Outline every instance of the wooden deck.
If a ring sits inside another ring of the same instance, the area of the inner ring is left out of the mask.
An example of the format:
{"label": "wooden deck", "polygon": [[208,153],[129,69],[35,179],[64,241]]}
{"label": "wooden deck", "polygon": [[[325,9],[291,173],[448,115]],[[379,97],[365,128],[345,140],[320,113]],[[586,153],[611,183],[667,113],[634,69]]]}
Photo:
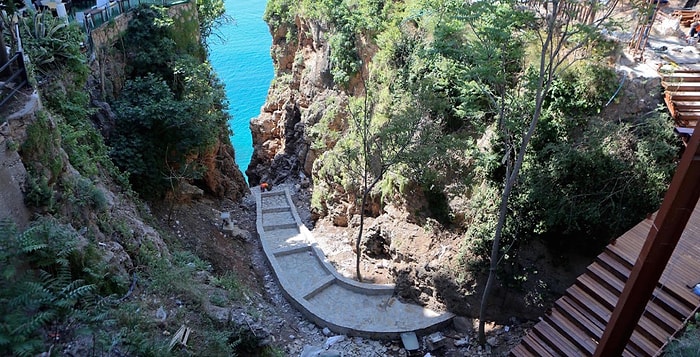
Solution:
{"label": "wooden deck", "polygon": [[[591,356],[594,351],[649,231],[653,219],[646,219],[618,238],[603,251],[567,291],[527,334],[520,343],[510,352],[510,356]],[[683,328],[688,318],[692,317],[700,305],[700,297],[694,294],[687,286],[693,286],[700,281],[700,204],[695,209],[677,246],[625,350],[624,356],[655,356],[660,354],[668,341]]]}
{"label": "wooden deck", "polygon": [[692,131],[700,120],[700,71],[696,70],[689,70],[679,69],[671,73],[662,74],[662,84],[665,90],[664,96],[664,100],[675,123],[678,128],[685,128],[685,130],[676,130],[686,143],[692,133]]}

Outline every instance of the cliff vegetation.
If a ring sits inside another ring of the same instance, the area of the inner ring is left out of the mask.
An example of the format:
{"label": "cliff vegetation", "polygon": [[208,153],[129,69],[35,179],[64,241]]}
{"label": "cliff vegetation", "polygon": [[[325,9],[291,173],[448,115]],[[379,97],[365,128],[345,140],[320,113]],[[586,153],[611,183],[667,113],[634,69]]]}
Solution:
{"label": "cliff vegetation", "polygon": [[[621,44],[604,34],[622,26],[619,21],[608,22],[605,29],[564,21],[554,28],[520,2],[402,1],[304,1],[270,0],[265,17],[271,28],[276,76],[260,117],[251,122],[255,151],[248,174],[252,182],[289,180],[310,185],[312,210],[319,233],[343,227],[354,233],[340,234],[348,245],[364,227],[365,241],[357,248],[372,267],[365,271],[382,271],[389,260],[389,280],[398,282],[398,295],[427,305],[436,302],[459,314],[475,317],[489,262],[502,192],[534,112],[539,121],[525,153],[510,197],[498,255],[498,285],[490,317],[503,322],[510,317],[534,318],[569,284],[563,281],[577,275],[574,262],[588,259],[608,242],[657,209],[668,184],[680,147],[667,114],[656,107],[660,101],[658,80],[641,79],[625,80],[629,73],[615,70]],[[555,48],[554,56],[542,61],[544,37],[563,34],[560,47]],[[371,219],[363,228],[362,217]]]}
{"label": "cliff vegetation", "polygon": [[[0,354],[9,356],[64,355],[80,356],[225,355],[273,355],[279,352],[262,341],[269,335],[249,305],[259,303],[236,273],[254,274],[245,269],[209,263],[190,251],[190,242],[203,236],[228,250],[228,260],[248,253],[244,242],[228,243],[218,228],[219,213],[213,209],[231,208],[249,191],[233,159],[223,87],[209,65],[200,30],[208,33],[224,12],[221,0],[181,4],[177,9],[143,5],[103,26],[117,34],[112,41],[94,43],[76,23],[68,23],[45,12],[28,11],[18,18],[19,37],[12,30],[12,13],[2,15],[4,40],[16,51],[21,41],[27,59],[30,84],[5,106],[0,121],[0,175],[3,181],[0,220]],[[178,207],[205,194],[211,203],[192,212],[205,212],[192,227],[180,227]],[[196,4],[206,8],[200,23]]]}

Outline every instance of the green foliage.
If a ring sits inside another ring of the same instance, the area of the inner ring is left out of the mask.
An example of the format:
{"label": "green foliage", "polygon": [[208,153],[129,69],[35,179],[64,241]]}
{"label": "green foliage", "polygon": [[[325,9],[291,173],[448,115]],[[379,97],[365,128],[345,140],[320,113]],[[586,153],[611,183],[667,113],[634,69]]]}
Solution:
{"label": "green foliage", "polygon": [[382,30],[391,19],[391,14],[394,10],[395,4],[376,0],[353,1],[349,0],[329,0],[319,1],[305,0],[300,3],[283,0],[268,1],[264,17],[265,21],[277,27],[286,26],[289,30],[287,41],[294,41],[296,29],[294,19],[297,14],[309,20],[318,20],[332,25],[333,31],[329,34],[328,41],[331,49],[330,53],[331,73],[336,85],[343,87],[347,87],[360,70],[361,60],[357,45],[360,38],[372,38]]}
{"label": "green foliage", "polygon": [[71,200],[73,205],[79,208],[87,208],[92,212],[99,213],[105,211],[107,207],[107,202],[103,192],[91,181],[83,177],[79,177],[65,183],[64,193]]}
{"label": "green foliage", "polygon": [[6,138],[8,139],[5,139],[6,149],[11,152],[14,152],[18,150],[19,148],[19,144],[10,138]]}
{"label": "green foliage", "polygon": [[265,12],[262,18],[269,24],[278,27],[284,24],[285,25],[290,26],[294,24],[294,13],[292,10],[297,3],[289,0],[272,0],[267,2]]}
{"label": "green foliage", "polygon": [[[177,53],[184,54],[188,54],[203,60],[206,58],[203,42],[200,42],[200,37],[201,19],[198,23],[198,15],[202,15],[191,11],[181,11],[178,17],[174,18],[174,20],[170,37],[174,40]],[[223,1],[219,0],[222,6],[223,8]]]}
{"label": "green foliage", "polygon": [[673,357],[692,357],[700,355],[700,329],[698,329],[697,320],[698,320],[697,315],[695,318],[696,321],[688,323],[682,335],[677,339],[670,341],[665,350],[664,356]]}
{"label": "green foliage", "polygon": [[149,267],[148,284],[148,289],[155,293],[178,296],[188,302],[198,306],[203,302],[205,298],[202,291],[198,288],[194,281],[194,274],[198,271],[207,270],[211,270],[211,266],[190,252],[184,251],[177,251],[173,253],[172,262],[163,258],[151,256],[152,252],[142,250],[141,253],[144,260]]}
{"label": "green foliage", "polygon": [[[213,118],[205,112],[206,108],[200,101],[201,97],[193,100],[177,100],[165,81],[149,73],[146,77],[127,81],[120,97],[114,104],[114,110],[117,115],[116,131],[111,143],[113,160],[121,168],[130,174],[130,180],[136,191],[148,197],[157,197],[171,186],[167,176],[173,167],[184,167],[188,157],[204,151],[214,142],[220,130],[221,114]],[[200,176],[202,168],[195,165],[192,169],[191,176],[196,178]]]}
{"label": "green foliage", "polygon": [[335,82],[342,86],[346,86],[350,80],[351,76],[357,73],[361,65],[355,44],[356,40],[354,33],[346,32],[339,32],[332,34],[329,40],[329,44],[332,49],[330,61],[331,65],[331,73]]}
{"label": "green foliage", "polygon": [[83,317],[77,309],[85,306],[96,287],[74,276],[75,262],[79,260],[78,244],[75,233],[50,218],[36,222],[24,232],[18,233],[12,225],[6,222],[0,222],[0,236],[5,237],[0,244],[0,272],[2,276],[0,283],[0,312],[3,316],[3,321],[0,325],[0,353],[7,355],[32,356],[48,349],[42,329],[66,323],[74,323],[74,320]]}
{"label": "green foliage", "polygon": [[61,145],[68,155],[71,165],[77,169],[81,174],[90,177],[97,177],[101,169],[105,169],[114,176],[118,177],[118,172],[108,156],[109,151],[101,135],[90,120],[89,97],[83,88],[86,80],[81,73],[87,72],[87,65],[83,64],[77,69],[78,73],[70,74],[65,71],[61,73],[60,80],[45,83],[42,92],[42,98],[47,108],[57,120],[59,131],[61,135]]}
{"label": "green foliage", "polygon": [[[192,41],[197,30],[190,21],[174,23],[163,7],[149,6],[140,6],[135,12],[126,35],[129,40],[125,40],[130,79],[125,84],[120,95],[112,105],[117,117],[115,133],[111,139],[111,156],[117,166],[128,173],[130,181],[137,192],[148,198],[158,198],[180,178],[199,179],[206,168],[197,161],[218,140],[228,141],[228,104],[222,84],[213,72],[209,63],[202,61],[201,46],[195,46]],[[223,10],[221,1],[205,1],[198,4],[207,9],[209,26],[213,26]]]}
{"label": "green foliage", "polygon": [[[673,163],[677,150],[671,128],[665,116],[660,114],[634,124],[593,122],[578,135],[580,128],[543,130],[542,134],[554,131],[566,132],[565,136],[553,138],[545,144],[527,160],[528,164],[524,166],[514,216],[523,226],[524,232],[532,232],[543,237],[555,246],[563,246],[594,249],[622,233],[646,215],[656,210],[670,180],[674,167]],[[543,121],[544,126],[560,125],[554,121]]]}
{"label": "green foliage", "polygon": [[225,2],[222,0],[197,0],[197,10],[199,21],[199,30],[200,34],[204,40],[204,44],[205,46],[212,36],[218,36],[217,30],[221,25],[232,23],[233,19],[225,13]]}
{"label": "green foliage", "polygon": [[548,101],[545,105],[550,111],[559,112],[563,117],[593,115],[597,114],[616,89],[617,79],[613,68],[590,62],[580,62],[559,75],[554,81],[547,97]]}
{"label": "green foliage", "polygon": [[225,289],[228,293],[228,298],[232,300],[240,300],[243,296],[246,290],[245,286],[241,282],[234,272],[228,272],[221,276],[212,278],[212,283],[215,285]]}
{"label": "green foliage", "polygon": [[127,56],[127,71],[129,78],[143,76],[149,73],[156,74],[169,80],[173,77],[169,64],[176,56],[176,42],[171,36],[174,26],[172,18],[168,16],[166,8],[159,6],[142,4],[132,11],[133,16],[125,35],[125,49]]}
{"label": "green foliage", "polygon": [[76,23],[67,23],[58,17],[54,17],[48,12],[35,12],[27,17],[20,17],[21,21],[20,27],[23,45],[34,67],[40,76],[38,79],[40,83],[44,80],[52,80],[46,77],[50,72],[68,69],[75,71],[80,70],[80,74],[86,77],[87,73],[84,65],[86,61],[85,56],[80,52],[81,44],[86,41],[85,34]]}
{"label": "green foliage", "polygon": [[29,188],[25,199],[28,204],[35,207],[48,207],[51,211],[54,203],[54,187],[59,174],[62,172],[65,164],[60,154],[60,136],[45,112],[41,111],[36,112],[36,120],[27,127],[27,137],[21,148],[21,154],[24,160],[29,163],[28,168],[28,182]]}
{"label": "green foliage", "polygon": [[136,302],[128,302],[121,304],[113,311],[115,325],[112,329],[117,329],[117,331],[102,331],[98,333],[96,346],[108,354],[127,352],[132,355],[145,356],[166,356],[171,355],[167,350],[167,340],[160,338],[156,335],[155,321],[140,311],[146,307]]}
{"label": "green foliage", "polygon": [[343,109],[339,98],[335,96],[328,96],[322,104],[323,108],[323,113],[319,121],[308,129],[308,133],[311,143],[311,147],[315,150],[325,151],[327,149],[333,147],[340,137],[340,130],[343,125],[341,115]]}
{"label": "green foliage", "polygon": [[[498,200],[499,196],[496,187],[488,186],[484,185],[477,190],[470,201],[470,211],[467,215],[470,219],[465,237],[466,244],[464,245],[460,254],[461,263],[473,270],[482,269],[485,263],[484,258],[490,256],[491,246],[493,239],[493,233],[497,224]],[[504,234],[504,241],[508,239],[510,235]],[[507,243],[500,246],[508,245]]]}
{"label": "green foliage", "polygon": [[54,190],[52,185],[49,184],[47,177],[43,176],[35,176],[31,173],[28,173],[27,183],[28,185],[28,189],[25,196],[25,203],[31,207],[46,207],[47,211],[52,212],[55,210],[56,199]]}

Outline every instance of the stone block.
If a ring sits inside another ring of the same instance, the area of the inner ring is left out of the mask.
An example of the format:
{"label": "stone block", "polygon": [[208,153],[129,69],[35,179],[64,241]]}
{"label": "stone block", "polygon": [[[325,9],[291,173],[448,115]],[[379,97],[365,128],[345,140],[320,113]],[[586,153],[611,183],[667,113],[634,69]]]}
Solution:
{"label": "stone block", "polygon": [[427,347],[429,351],[434,351],[445,346],[445,345],[447,341],[445,337],[439,332],[434,333],[427,336],[426,341]]}
{"label": "stone block", "polygon": [[418,350],[420,346],[419,345],[418,341],[417,336],[414,332],[404,332],[406,333],[401,333],[401,339],[405,349],[408,351],[413,351]]}

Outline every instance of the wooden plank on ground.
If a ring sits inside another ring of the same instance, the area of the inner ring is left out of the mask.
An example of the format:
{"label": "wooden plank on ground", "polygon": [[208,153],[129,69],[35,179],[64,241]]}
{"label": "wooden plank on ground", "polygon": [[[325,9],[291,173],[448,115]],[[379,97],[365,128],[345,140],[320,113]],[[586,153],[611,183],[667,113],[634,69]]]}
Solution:
{"label": "wooden plank on ground", "polygon": [[700,92],[685,92],[681,91],[679,92],[669,91],[667,93],[673,101],[681,100],[686,101],[696,101],[700,100]]}
{"label": "wooden plank on ground", "polygon": [[514,357],[532,357],[537,356],[527,349],[525,345],[526,341],[525,342],[523,338],[523,341],[514,347],[509,351],[509,356]]}
{"label": "wooden plank on ground", "polygon": [[589,313],[598,321],[604,325],[607,324],[611,315],[611,311],[595,299],[588,294],[577,285],[572,285],[565,293],[583,309]]}
{"label": "wooden plank on ground", "polygon": [[669,91],[682,92],[682,91],[689,92],[696,92],[700,91],[700,83],[696,82],[685,82],[681,81],[673,82],[668,82],[662,81],[662,85],[665,89]]}
{"label": "wooden plank on ground", "polygon": [[673,82],[681,81],[684,82],[700,82],[700,73],[696,72],[674,72],[674,73],[662,75],[662,81]]}
{"label": "wooden plank on ground", "polygon": [[626,281],[630,274],[631,270],[612,255],[610,254],[602,254],[598,256],[594,260],[603,266],[608,269],[620,279]]}
{"label": "wooden plank on ground", "polygon": [[[663,329],[652,321],[647,317],[643,315],[639,320],[638,325],[636,330],[641,332],[640,338],[644,338],[644,341],[634,341],[634,337],[630,340],[646,350],[657,349],[662,345],[668,335]],[[591,277],[584,273],[577,281],[577,284],[581,284],[582,289],[592,296],[596,296],[597,300],[601,303],[608,309],[612,311],[618,302],[619,296],[615,294],[601,285]]]}
{"label": "wooden plank on ground", "polygon": [[700,101],[673,101],[673,104],[676,109],[681,110],[700,110]]}

